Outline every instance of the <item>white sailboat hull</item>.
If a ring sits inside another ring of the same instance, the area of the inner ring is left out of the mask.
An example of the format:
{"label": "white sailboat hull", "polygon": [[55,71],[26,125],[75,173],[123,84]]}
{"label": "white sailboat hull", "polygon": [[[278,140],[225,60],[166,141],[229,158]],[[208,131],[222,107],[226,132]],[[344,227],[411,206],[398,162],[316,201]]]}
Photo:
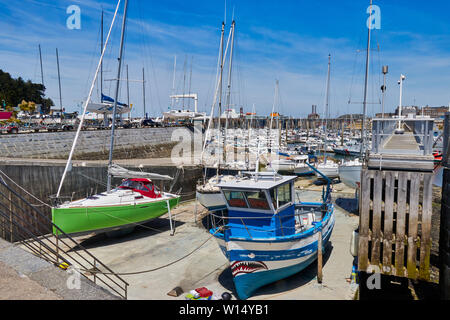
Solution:
{"label": "white sailboat hull", "polygon": [[[320,166],[320,164],[317,168],[321,173],[331,179],[339,177],[339,167],[337,166]],[[320,178],[322,177],[321,175],[316,172],[316,176]]]}
{"label": "white sailboat hull", "polygon": [[286,172],[294,172],[295,166],[295,162],[290,161],[286,160],[288,161],[274,161],[270,163],[270,166],[274,171],[279,172],[279,171]]}
{"label": "white sailboat hull", "polygon": [[358,184],[359,184],[361,179],[361,175],[362,165],[345,165],[339,167],[339,176],[342,182],[346,185],[353,188],[359,188]]}
{"label": "white sailboat hull", "polygon": [[314,173],[314,172],[309,166],[305,165],[306,166],[296,166],[294,170],[294,172],[295,174],[300,176],[305,175],[309,175]]}

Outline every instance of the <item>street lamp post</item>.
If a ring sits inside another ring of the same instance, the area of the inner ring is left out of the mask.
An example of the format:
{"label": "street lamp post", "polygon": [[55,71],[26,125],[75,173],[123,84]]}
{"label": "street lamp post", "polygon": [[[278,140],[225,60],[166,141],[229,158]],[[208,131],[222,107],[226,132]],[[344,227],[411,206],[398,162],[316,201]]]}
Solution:
{"label": "street lamp post", "polygon": [[388,67],[387,65],[382,67],[383,79],[383,86],[381,87],[382,93],[382,118],[386,117],[385,116],[384,108],[385,104],[385,100],[386,84],[386,75],[388,72]]}
{"label": "street lamp post", "polygon": [[407,77],[402,74],[398,83],[400,85],[400,89],[399,106],[399,117],[398,128],[396,129],[396,133],[401,134],[404,132],[402,125],[401,118],[402,120],[402,92],[403,82],[406,78]]}

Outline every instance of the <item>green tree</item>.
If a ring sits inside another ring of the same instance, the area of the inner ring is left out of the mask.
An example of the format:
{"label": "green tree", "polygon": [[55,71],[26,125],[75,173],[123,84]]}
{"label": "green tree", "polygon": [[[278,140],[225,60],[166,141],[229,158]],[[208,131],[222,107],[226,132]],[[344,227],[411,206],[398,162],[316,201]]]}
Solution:
{"label": "green tree", "polygon": [[12,78],[10,74],[0,69],[0,102],[8,106],[18,106],[23,101],[33,102],[33,103],[42,105],[42,111],[45,113],[49,113],[50,107],[54,105],[53,101],[49,98],[45,98],[45,85],[33,83],[31,80],[25,81],[20,77],[16,79]]}

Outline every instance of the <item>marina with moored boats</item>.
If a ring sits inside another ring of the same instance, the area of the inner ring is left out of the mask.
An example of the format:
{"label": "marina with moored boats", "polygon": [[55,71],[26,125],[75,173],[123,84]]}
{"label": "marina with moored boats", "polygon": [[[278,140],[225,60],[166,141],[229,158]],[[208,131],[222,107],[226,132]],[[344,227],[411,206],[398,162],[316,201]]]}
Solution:
{"label": "marina with moored boats", "polygon": [[[237,53],[242,35],[233,13],[233,20],[217,25],[216,40],[219,49],[208,101],[191,88],[192,70],[188,77],[188,58],[186,54],[182,89],[177,84],[177,61],[175,57],[169,107],[152,118],[147,113],[145,66],[142,70],[142,80],[130,80],[128,76],[128,34],[135,32],[129,6],[135,0],[118,0],[105,37],[103,9],[101,19],[100,55],[95,53],[95,69],[89,77],[89,87],[77,112],[67,114],[62,106],[61,81],[57,48],[60,107],[47,115],[36,111],[34,102],[23,101],[18,107],[0,110],[0,270],[6,265],[13,268],[8,255],[12,247],[41,260],[47,272],[78,273],[86,283],[102,291],[108,299],[205,300],[329,300],[376,299],[378,294],[394,295],[400,287],[404,298],[448,297],[449,265],[442,257],[448,255],[446,192],[449,184],[450,113],[440,107],[438,117],[425,114],[429,107],[404,107],[403,87],[406,76],[401,73],[399,83],[399,103],[393,115],[385,112],[384,97],[386,86],[373,93],[371,73],[386,75],[389,69],[371,70],[374,3],[370,0],[362,89],[361,113],[333,117],[335,105],[334,86],[335,54],[325,54],[319,64],[327,66],[325,86],[321,116],[313,104],[310,115],[302,116],[283,105],[283,82],[275,80],[270,112],[250,108],[234,98],[238,68]],[[143,116],[130,116],[135,110],[130,102],[129,82],[142,83]],[[377,95],[383,95],[382,113],[368,112],[370,99]],[[383,280],[383,288],[372,292],[369,279],[375,276]],[[71,294],[55,290],[61,299],[71,299]],[[44,92],[42,59],[40,55],[42,84],[38,89]],[[105,80],[103,73],[112,72],[116,78]],[[40,279],[37,284],[45,289],[49,281]],[[103,85],[107,80],[112,85],[108,93]],[[104,71],[104,64],[114,71]]]}

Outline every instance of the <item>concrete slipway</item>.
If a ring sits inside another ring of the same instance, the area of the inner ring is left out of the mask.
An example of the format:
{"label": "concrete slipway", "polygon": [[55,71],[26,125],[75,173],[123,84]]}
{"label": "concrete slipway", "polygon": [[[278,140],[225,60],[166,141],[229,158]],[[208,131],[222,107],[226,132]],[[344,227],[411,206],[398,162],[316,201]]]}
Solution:
{"label": "concrete slipway", "polygon": [[[79,238],[83,246],[117,273],[131,273],[155,269],[170,264],[166,267],[150,272],[122,276],[130,285],[128,291],[128,299],[150,299],[167,300],[184,299],[185,294],[198,287],[206,287],[218,295],[226,291],[234,294],[234,287],[227,259],[223,255],[215,241],[201,223],[201,218],[206,213],[199,204],[195,224],[195,200],[181,205],[172,212],[175,222],[175,233],[172,237],[168,216],[152,221],[144,226],[139,226],[130,234],[117,238],[111,238],[101,235]],[[315,278],[317,268],[315,262],[301,273],[277,282],[260,289],[251,299],[265,300],[280,299],[289,300],[330,299],[341,300],[353,298],[353,293],[346,279],[350,276],[353,259],[349,252],[349,247],[352,231],[358,223],[358,217],[350,214],[339,206],[335,206],[336,222],[331,241],[324,258],[323,282],[320,286]],[[300,193],[303,199],[318,201],[322,193],[315,191],[304,191]],[[167,293],[176,287],[180,287],[186,292],[177,297],[168,296]],[[177,262],[173,263],[187,254],[187,257]],[[198,250],[189,255],[193,250],[200,246]]]}

